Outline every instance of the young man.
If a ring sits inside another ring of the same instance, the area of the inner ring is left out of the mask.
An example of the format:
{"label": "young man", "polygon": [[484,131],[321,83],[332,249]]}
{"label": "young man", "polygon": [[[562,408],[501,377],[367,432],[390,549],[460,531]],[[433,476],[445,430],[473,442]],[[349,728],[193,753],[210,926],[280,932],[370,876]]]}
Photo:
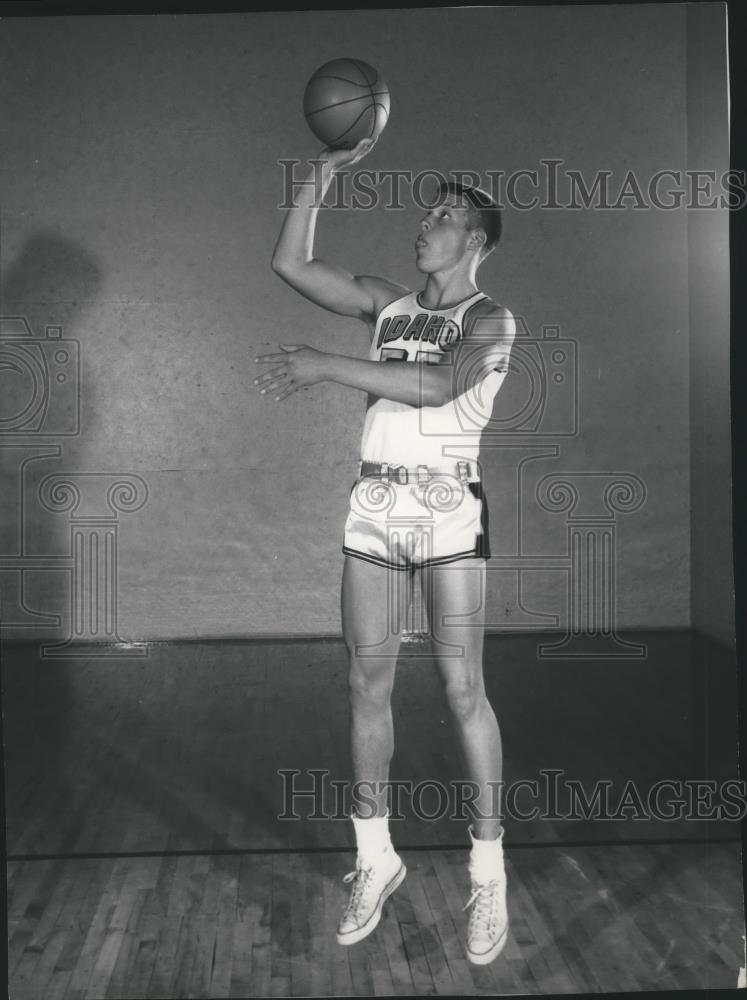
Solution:
{"label": "young man", "polygon": [[502,749],[497,719],[486,697],[482,665],[487,538],[487,509],[474,456],[480,431],[490,417],[494,397],[505,375],[515,331],[512,314],[478,291],[474,274],[501,236],[500,212],[482,190],[446,185],[438,204],[424,214],[415,246],[417,268],[425,275],[425,286],[418,294],[382,278],[357,276],[313,256],[316,216],[334,173],[357,162],[374,144],[366,139],[351,150],[324,150],[284,221],[271,264],[276,273],[309,300],[333,312],[357,318],[368,325],[372,340],[368,360],[324,353],[304,345],[281,345],[282,352],[256,359],[270,366],[254,383],[279,399],[322,380],[333,381],[368,392],[359,475],[352,490],[343,543],[342,620],[350,667],[351,743],[354,784],[352,815],[358,852],[350,899],[336,932],[339,944],[354,944],[376,928],[384,900],[401,884],[406,870],[389,837],[386,788],[393,749],[393,730],[390,700],[409,588],[400,585],[407,573],[419,573],[430,622],[433,653],[442,676],[475,797],[469,868],[472,890],[467,954],[478,965],[492,961],[504,946],[508,927],[501,825],[496,797],[502,773]]}

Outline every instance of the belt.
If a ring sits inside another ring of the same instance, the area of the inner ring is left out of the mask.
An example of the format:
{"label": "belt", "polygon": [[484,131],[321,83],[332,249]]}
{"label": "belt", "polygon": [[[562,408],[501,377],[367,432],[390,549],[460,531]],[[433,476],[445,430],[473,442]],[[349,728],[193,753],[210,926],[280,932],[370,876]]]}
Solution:
{"label": "belt", "polygon": [[446,477],[453,478],[458,477],[462,483],[480,481],[480,467],[476,461],[460,460],[452,466],[435,468],[424,465],[420,465],[413,469],[409,469],[405,466],[388,463],[378,463],[367,461],[360,461],[359,476],[364,477],[370,476],[405,485],[411,483],[425,484],[433,479]]}

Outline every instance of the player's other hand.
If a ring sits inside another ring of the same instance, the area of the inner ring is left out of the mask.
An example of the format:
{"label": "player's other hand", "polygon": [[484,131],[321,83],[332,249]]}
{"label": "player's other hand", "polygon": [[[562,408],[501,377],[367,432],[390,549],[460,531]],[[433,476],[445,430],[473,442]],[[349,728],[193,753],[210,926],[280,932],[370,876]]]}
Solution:
{"label": "player's other hand", "polygon": [[306,345],[279,345],[283,353],[277,353],[256,357],[255,362],[270,365],[265,373],[255,378],[254,383],[263,395],[272,392],[277,400],[281,400],[297,390],[324,380],[324,353]]}
{"label": "player's other hand", "polygon": [[333,172],[352,165],[357,162],[370,152],[378,141],[378,137],[373,139],[363,139],[359,142],[351,149],[334,149],[327,147],[321,151],[318,158],[321,160],[326,160]]}

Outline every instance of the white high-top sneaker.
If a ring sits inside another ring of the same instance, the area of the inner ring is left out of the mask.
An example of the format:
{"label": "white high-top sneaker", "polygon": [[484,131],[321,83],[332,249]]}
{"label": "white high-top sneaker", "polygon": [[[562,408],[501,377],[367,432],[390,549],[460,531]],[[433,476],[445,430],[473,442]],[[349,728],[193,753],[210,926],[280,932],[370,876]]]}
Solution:
{"label": "white high-top sneaker", "polygon": [[364,857],[359,853],[356,860],[356,870],[344,876],[344,882],[353,882],[350,898],[337,929],[337,942],[342,945],[352,945],[363,939],[374,930],[379,923],[384,902],[404,880],[407,868],[392,847],[388,847],[381,851]]}
{"label": "white high-top sneaker", "polygon": [[469,866],[472,894],[464,909],[471,907],[467,939],[467,957],[473,964],[488,964],[496,958],[505,945],[508,931],[508,918],[506,902],[506,880],[503,853],[503,830],[495,841],[484,841],[475,839],[471,825],[469,831],[472,844]]}

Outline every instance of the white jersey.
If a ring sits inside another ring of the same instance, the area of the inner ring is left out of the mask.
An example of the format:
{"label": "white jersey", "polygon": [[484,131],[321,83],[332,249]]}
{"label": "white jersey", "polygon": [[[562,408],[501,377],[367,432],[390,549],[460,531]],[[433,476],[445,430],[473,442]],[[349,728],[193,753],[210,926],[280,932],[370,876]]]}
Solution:
{"label": "white jersey", "polygon": [[[490,418],[495,396],[506,374],[493,370],[474,386],[441,406],[418,407],[380,397],[367,409],[362,436],[361,457],[363,461],[382,462],[414,468],[422,464],[434,467],[453,463],[458,458],[477,459],[480,433]],[[381,361],[391,360],[436,363],[450,346],[463,337],[470,321],[470,312],[489,297],[478,292],[452,307],[433,310],[420,305],[420,293],[412,292],[387,305],[378,316],[369,354],[369,360]]]}

